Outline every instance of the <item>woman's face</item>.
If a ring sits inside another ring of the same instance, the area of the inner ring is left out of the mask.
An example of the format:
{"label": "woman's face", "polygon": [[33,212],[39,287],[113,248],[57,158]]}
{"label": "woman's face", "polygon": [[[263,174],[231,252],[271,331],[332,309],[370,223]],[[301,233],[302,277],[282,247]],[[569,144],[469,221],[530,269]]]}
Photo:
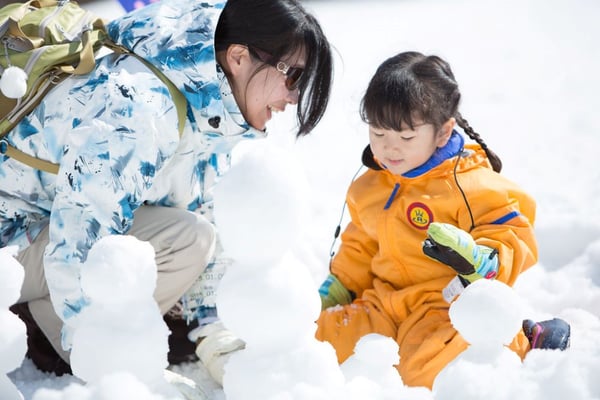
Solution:
{"label": "woman's face", "polygon": [[[232,75],[232,90],[237,103],[247,122],[253,127],[259,130],[265,130],[267,123],[275,112],[283,112],[288,104],[296,105],[298,101],[299,93],[297,88],[290,90],[286,85],[287,76],[275,67],[267,64],[251,56],[247,48],[248,57],[242,59],[242,63],[238,67],[237,73]],[[285,57],[279,60],[289,67],[303,68],[305,64],[305,56],[304,51],[299,51],[294,54]]]}

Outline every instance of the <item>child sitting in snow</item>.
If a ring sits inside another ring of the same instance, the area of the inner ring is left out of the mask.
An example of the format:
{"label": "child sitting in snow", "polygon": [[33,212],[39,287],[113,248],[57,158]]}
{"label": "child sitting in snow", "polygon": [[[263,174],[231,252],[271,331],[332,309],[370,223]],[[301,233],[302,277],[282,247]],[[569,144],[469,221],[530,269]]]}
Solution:
{"label": "child sitting in snow", "polygon": [[[451,300],[469,283],[479,278],[496,279],[513,286],[519,274],[537,263],[537,247],[534,235],[535,201],[518,186],[500,174],[501,162],[458,111],[460,92],[449,64],[437,56],[428,56],[415,52],[405,52],[388,59],[378,68],[361,102],[361,117],[369,126],[370,145],[363,152],[362,161],[370,169],[352,183],[346,196],[351,221],[342,235],[342,243],[330,267],[331,273],[320,288],[323,310],[318,320],[317,338],[333,344],[340,363],[349,357],[360,337],[370,333],[377,333],[394,338],[399,346],[400,361],[398,369],[406,385],[431,387],[438,372],[466,348],[467,344],[451,324],[448,313]],[[538,323],[524,321],[523,330],[509,346],[522,357],[532,348],[567,348],[571,329],[563,320],[555,319]],[[454,128],[457,123],[477,145],[465,145],[463,137]]]}

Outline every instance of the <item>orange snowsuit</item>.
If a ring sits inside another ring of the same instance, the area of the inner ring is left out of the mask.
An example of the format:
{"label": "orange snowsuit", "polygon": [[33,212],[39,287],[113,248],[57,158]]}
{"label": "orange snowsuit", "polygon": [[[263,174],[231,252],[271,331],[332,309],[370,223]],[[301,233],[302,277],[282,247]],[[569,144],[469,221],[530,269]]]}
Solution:
{"label": "orange snowsuit", "polygon": [[[358,340],[368,333],[378,333],[395,339],[399,346],[400,363],[397,367],[405,385],[431,387],[437,374],[460,353],[466,349],[467,344],[452,326],[449,317],[449,305],[442,297],[442,290],[456,274],[453,269],[424,255],[422,247],[429,224],[434,221],[452,224],[470,233],[477,243],[499,250],[498,280],[512,286],[520,273],[537,262],[537,247],[534,235],[535,201],[517,185],[491,169],[484,151],[477,145],[466,146],[457,132],[448,145],[457,147],[447,158],[400,176],[381,170],[370,169],[352,183],[346,196],[351,221],[343,233],[341,245],[331,265],[331,271],[357,298],[349,305],[332,307],[321,312],[316,333],[317,339],[329,342],[335,347],[340,364],[350,356]],[[522,357],[529,349],[529,343],[522,331],[509,346]]]}

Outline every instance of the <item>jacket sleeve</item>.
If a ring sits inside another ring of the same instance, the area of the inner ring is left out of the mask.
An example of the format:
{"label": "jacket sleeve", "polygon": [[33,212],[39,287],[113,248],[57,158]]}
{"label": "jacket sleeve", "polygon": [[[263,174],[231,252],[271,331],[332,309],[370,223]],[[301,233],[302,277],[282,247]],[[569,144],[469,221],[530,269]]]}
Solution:
{"label": "jacket sleeve", "polygon": [[[519,274],[535,264],[538,258],[537,245],[533,225],[535,218],[535,203],[534,199],[514,184],[497,174],[492,177],[486,177],[483,181],[488,183],[487,187],[469,195],[469,200],[475,224],[474,229],[470,232],[477,243],[497,250],[499,259],[499,271],[497,279],[510,285],[514,284]],[[470,224],[467,209],[460,219],[464,222],[460,225]]]}
{"label": "jacket sleeve", "polygon": [[341,236],[341,244],[337,254],[334,258],[330,267],[331,273],[335,275],[346,288],[354,293],[357,297],[361,296],[363,291],[373,287],[373,280],[374,276],[371,271],[371,262],[378,249],[378,242],[368,235],[363,228],[355,206],[350,200],[347,200],[348,204],[348,208],[351,220]]}
{"label": "jacket sleeve", "polygon": [[91,247],[100,239],[108,235],[125,234],[131,226],[135,209],[143,203],[145,194],[152,185],[154,177],[177,146],[178,138],[176,113],[164,98],[147,96],[139,82],[135,81],[137,91],[146,101],[140,102],[129,96],[109,96],[110,91],[117,86],[123,91],[128,90],[116,82],[96,87],[86,103],[86,110],[80,110],[78,124],[74,128],[69,125],[71,121],[55,122],[54,129],[69,129],[71,138],[65,148],[56,182],[56,191],[51,211],[49,230],[49,243],[45,251],[44,266],[48,286],[54,307],[58,315],[66,323],[63,332],[63,348],[68,349],[71,344],[72,327],[76,327],[79,312],[90,303],[80,285],[81,271]]}

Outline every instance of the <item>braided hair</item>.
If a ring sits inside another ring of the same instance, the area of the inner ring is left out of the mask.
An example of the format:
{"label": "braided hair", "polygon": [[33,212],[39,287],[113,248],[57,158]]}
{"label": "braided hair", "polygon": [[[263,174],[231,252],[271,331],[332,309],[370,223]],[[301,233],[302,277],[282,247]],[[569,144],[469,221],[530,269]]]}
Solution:
{"label": "braided hair", "polygon": [[379,128],[400,131],[403,123],[414,129],[416,119],[433,124],[437,132],[451,118],[455,118],[456,122],[463,130],[467,136],[479,144],[486,154],[494,171],[501,172],[502,164],[500,159],[487,145],[481,137],[462,116],[458,110],[461,96],[458,86],[450,66],[446,61],[435,55],[426,56],[418,52],[410,51],[401,53],[388,59],[381,64],[374,75],[361,102],[360,111],[361,119],[368,124]]}

